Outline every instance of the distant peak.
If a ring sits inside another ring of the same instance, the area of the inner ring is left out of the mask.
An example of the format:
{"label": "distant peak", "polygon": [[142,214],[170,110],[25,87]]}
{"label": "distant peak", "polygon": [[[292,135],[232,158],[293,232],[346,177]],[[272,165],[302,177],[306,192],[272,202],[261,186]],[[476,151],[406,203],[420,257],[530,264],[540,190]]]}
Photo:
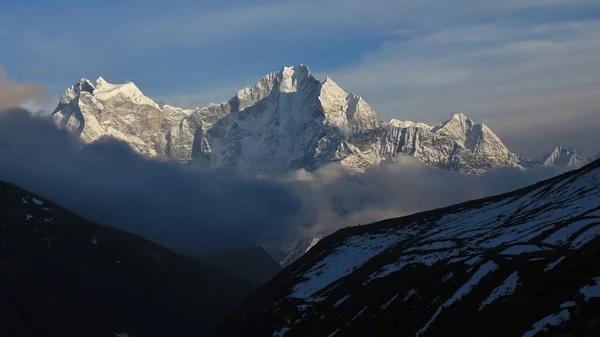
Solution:
{"label": "distant peak", "polygon": [[292,71],[290,72],[301,71],[306,73],[310,73],[310,71],[309,67],[303,64],[298,64],[300,65],[290,66],[284,66],[281,70],[281,72]]}
{"label": "distant peak", "polygon": [[104,78],[100,76],[96,81],[96,86],[104,84],[107,84],[108,83]]}
{"label": "distant peak", "polygon": [[461,121],[472,120],[464,114],[462,113],[454,113],[452,117],[452,120],[456,120]]}

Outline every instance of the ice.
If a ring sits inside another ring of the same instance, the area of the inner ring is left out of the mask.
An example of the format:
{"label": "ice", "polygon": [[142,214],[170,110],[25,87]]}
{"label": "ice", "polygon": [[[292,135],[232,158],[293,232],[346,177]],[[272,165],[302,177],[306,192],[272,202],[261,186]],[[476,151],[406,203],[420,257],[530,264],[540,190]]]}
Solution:
{"label": "ice", "polygon": [[43,202],[40,200],[33,197],[32,198],[32,202],[38,206],[43,206]]}
{"label": "ice", "polygon": [[118,337],[129,337],[129,334],[125,333],[121,333],[123,332],[119,333],[115,333],[115,336]]}
{"label": "ice", "polygon": [[27,200],[24,198],[22,198],[22,202],[25,204],[29,204]]}
{"label": "ice", "polygon": [[453,296],[440,306],[434,314],[426,324],[419,330],[414,334],[418,336],[422,335],[429,327],[441,313],[443,309],[447,308],[467,295],[481,280],[484,277],[490,273],[498,269],[498,265],[492,261],[487,261],[486,263],[482,264],[469,280],[456,291]]}
{"label": "ice", "polygon": [[490,304],[499,298],[507,296],[513,294],[517,287],[519,282],[519,277],[517,272],[515,271],[508,276],[501,285],[494,289],[490,295],[484,300],[479,308],[479,311],[483,310],[484,307]]}
{"label": "ice", "polygon": [[596,298],[600,297],[600,277],[597,277],[593,279],[594,283],[593,285],[587,285],[581,288],[580,291],[585,297],[586,302],[587,300],[588,302],[590,298]]}
{"label": "ice", "polygon": [[92,238],[92,242],[93,244],[97,244],[98,240],[97,242],[96,238]]}
{"label": "ice", "polygon": [[29,214],[27,214],[26,217],[26,221],[27,221],[34,217],[35,216],[33,216]]}
{"label": "ice", "polygon": [[499,254],[506,255],[519,255],[523,253],[527,253],[534,252],[542,251],[543,249],[538,246],[534,245],[515,245],[517,246],[512,246],[506,249]]}
{"label": "ice", "polygon": [[533,324],[533,329],[525,333],[522,337],[532,337],[540,332],[547,331],[549,326],[556,326],[565,321],[569,320],[570,316],[569,311],[566,309],[559,312],[545,317],[539,321]]}

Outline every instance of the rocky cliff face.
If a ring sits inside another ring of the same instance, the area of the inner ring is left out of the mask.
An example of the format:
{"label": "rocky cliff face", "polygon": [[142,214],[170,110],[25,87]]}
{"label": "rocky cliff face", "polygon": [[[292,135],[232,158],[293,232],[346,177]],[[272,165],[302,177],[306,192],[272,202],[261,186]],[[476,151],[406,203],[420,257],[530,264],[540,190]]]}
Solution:
{"label": "rocky cliff face", "polygon": [[296,67],[285,67],[262,78],[255,86],[241,90],[231,99],[224,103],[191,110],[186,110],[166,105],[161,107],[147,97],[132,83],[116,85],[99,78],[95,85],[84,78],[65,91],[53,115],[56,124],[78,133],[83,142],[92,142],[104,136],[114,137],[125,141],[135,150],[143,155],[177,159],[183,162],[195,161],[209,167],[224,167],[263,172],[282,172],[299,169],[312,170],[334,162],[359,171],[385,160],[393,160],[400,155],[410,155],[429,165],[470,174],[479,174],[496,167],[518,166],[518,157],[508,150],[497,136],[485,125],[476,123],[462,114],[457,114],[447,121],[434,126],[397,120],[384,122],[361,97],[347,93],[328,77],[322,83],[312,75],[307,66],[301,65]]}

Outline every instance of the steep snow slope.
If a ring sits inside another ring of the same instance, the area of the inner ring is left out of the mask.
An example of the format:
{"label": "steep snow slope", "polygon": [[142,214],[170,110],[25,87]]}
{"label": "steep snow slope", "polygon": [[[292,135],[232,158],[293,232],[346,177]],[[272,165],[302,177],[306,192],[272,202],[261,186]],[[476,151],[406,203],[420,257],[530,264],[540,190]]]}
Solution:
{"label": "steep snow slope", "polygon": [[226,336],[273,336],[275,332],[284,337],[306,336],[542,336],[545,330],[562,331],[569,326],[574,334],[581,329],[581,322],[592,318],[600,312],[600,270],[597,263],[600,251],[600,160],[580,169],[514,192],[365,226],[343,229],[323,239],[304,255],[257,292],[243,310],[229,320],[221,333]]}
{"label": "steep snow slope", "polygon": [[128,335],[132,337],[141,336],[199,336],[209,327],[239,306],[255,287],[227,274],[186,259],[160,246],[125,232],[90,222],[47,200],[10,184],[0,182],[0,322],[0,336],[22,337],[29,336],[63,337]]}
{"label": "steep snow slope", "polygon": [[185,162],[194,160],[210,167],[226,167],[265,172],[282,172],[299,169],[313,170],[333,162],[361,171],[384,160],[394,160],[399,155],[411,155],[431,166],[468,173],[482,173],[494,167],[518,166],[518,158],[505,147],[497,136],[485,125],[476,123],[462,114],[456,114],[449,120],[433,127],[422,123],[404,122],[394,119],[386,124],[360,96],[346,92],[328,77],[322,83],[312,75],[306,65],[285,67],[264,77],[254,86],[240,90],[234,97],[225,103],[189,110],[168,106],[160,107],[131,83],[116,85],[99,78],[95,85],[84,78],[65,91],[53,115],[56,124],[77,133],[84,142],[92,142],[104,136],[114,137],[124,141],[141,154],[175,159]]}

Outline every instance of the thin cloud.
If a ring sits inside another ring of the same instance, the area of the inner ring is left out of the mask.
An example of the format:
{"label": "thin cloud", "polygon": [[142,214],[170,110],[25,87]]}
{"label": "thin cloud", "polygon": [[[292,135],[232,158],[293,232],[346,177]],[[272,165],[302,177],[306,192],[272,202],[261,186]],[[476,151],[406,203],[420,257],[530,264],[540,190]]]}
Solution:
{"label": "thin cloud", "polygon": [[41,101],[44,97],[44,89],[43,85],[36,83],[15,83],[7,77],[2,68],[0,66],[0,110],[2,110],[13,107],[18,107],[22,104],[28,101]]}
{"label": "thin cloud", "polygon": [[500,170],[480,177],[466,176],[426,166],[409,157],[368,170],[362,176],[334,164],[315,172],[300,171],[283,176],[257,177],[234,171],[201,169],[183,166],[175,162],[152,160],[139,156],[123,143],[108,139],[84,146],[71,134],[56,128],[48,118],[33,116],[24,109],[10,109],[0,115],[0,179],[14,183],[50,199],[94,221],[140,235],[177,251],[198,252],[227,249],[257,244],[272,244],[293,239],[300,235],[328,233],[341,227],[357,225],[443,206],[524,186],[555,173],[551,171]]}

